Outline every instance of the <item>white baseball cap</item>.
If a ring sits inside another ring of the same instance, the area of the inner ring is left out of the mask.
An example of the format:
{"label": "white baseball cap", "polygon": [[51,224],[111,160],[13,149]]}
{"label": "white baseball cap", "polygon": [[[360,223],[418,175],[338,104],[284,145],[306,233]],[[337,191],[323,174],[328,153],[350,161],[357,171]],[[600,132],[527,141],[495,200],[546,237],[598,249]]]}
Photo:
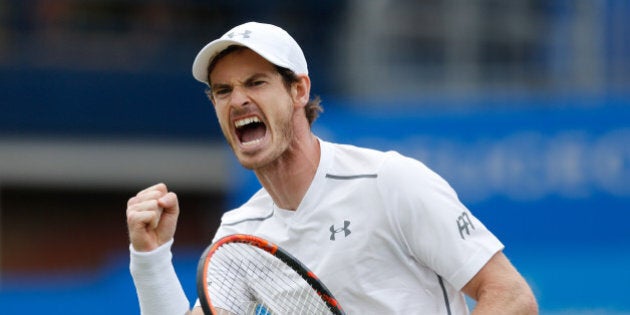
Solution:
{"label": "white baseball cap", "polygon": [[223,35],[222,37],[211,42],[201,49],[193,62],[192,71],[194,78],[199,81],[208,84],[208,67],[217,54],[232,45],[246,46],[270,62],[278,66],[286,68],[291,70],[297,74],[308,74],[308,70],[306,60],[300,47],[296,41],[283,29],[274,25],[255,22],[249,22],[235,27]]}

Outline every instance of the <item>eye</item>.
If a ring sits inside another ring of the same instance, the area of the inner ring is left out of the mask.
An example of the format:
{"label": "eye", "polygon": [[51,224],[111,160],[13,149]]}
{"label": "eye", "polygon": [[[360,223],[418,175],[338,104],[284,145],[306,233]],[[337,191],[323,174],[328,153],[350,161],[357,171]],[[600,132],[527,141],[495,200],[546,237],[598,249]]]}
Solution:
{"label": "eye", "polygon": [[225,88],[221,87],[213,90],[213,93],[215,97],[227,95],[230,91],[230,89],[229,88]]}
{"label": "eye", "polygon": [[249,82],[248,86],[252,87],[256,87],[264,85],[267,82],[264,80],[260,80],[261,79],[257,80],[253,80]]}

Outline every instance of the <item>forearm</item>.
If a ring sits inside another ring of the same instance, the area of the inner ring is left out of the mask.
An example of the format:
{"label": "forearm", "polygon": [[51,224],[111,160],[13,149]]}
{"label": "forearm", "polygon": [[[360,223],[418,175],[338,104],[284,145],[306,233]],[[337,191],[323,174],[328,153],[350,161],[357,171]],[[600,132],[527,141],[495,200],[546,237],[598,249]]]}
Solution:
{"label": "forearm", "polygon": [[160,314],[161,315],[182,315],[189,312],[190,305],[175,272],[172,262],[172,254],[170,249],[173,241],[172,240],[151,252],[137,252],[130,245],[130,271],[133,278],[137,293],[140,306],[141,314],[146,315]]}
{"label": "forearm", "polygon": [[528,286],[517,285],[511,288],[503,287],[488,288],[478,296],[477,304],[473,310],[472,315],[499,314],[522,315],[534,315],[538,314],[538,307],[535,299],[531,291]]}
{"label": "forearm", "polygon": [[533,293],[525,280],[512,265],[502,252],[497,252],[477,274],[461,289],[465,294],[474,299],[477,303],[472,313],[474,315],[493,314],[524,315],[533,315],[538,314],[538,307]]}

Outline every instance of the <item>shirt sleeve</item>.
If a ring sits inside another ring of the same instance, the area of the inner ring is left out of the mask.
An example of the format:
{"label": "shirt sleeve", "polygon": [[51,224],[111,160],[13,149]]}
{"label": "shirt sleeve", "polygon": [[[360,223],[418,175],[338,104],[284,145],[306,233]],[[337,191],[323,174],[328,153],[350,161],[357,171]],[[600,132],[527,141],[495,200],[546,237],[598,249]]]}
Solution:
{"label": "shirt sleeve", "polygon": [[460,201],[455,192],[446,181],[419,161],[390,152],[391,157],[384,163],[380,178],[380,188],[389,211],[392,216],[404,246],[415,260],[433,270],[452,285],[459,290],[483,267],[494,254],[503,249],[503,245]]}

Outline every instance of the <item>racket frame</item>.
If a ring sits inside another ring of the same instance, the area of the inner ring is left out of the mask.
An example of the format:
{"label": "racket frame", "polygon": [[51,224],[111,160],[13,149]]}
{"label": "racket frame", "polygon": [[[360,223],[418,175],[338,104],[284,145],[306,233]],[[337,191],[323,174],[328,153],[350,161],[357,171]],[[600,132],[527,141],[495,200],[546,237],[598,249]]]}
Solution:
{"label": "racket frame", "polygon": [[197,270],[197,290],[200,303],[205,314],[218,314],[210,300],[206,277],[208,268],[215,252],[225,244],[234,243],[242,243],[254,246],[265,251],[281,260],[303,278],[315,291],[327,305],[333,314],[338,315],[346,315],[339,303],[325,285],[320,281],[318,277],[296,258],[277,245],[260,237],[244,234],[233,234],[224,237],[207,247],[200,259]]}

